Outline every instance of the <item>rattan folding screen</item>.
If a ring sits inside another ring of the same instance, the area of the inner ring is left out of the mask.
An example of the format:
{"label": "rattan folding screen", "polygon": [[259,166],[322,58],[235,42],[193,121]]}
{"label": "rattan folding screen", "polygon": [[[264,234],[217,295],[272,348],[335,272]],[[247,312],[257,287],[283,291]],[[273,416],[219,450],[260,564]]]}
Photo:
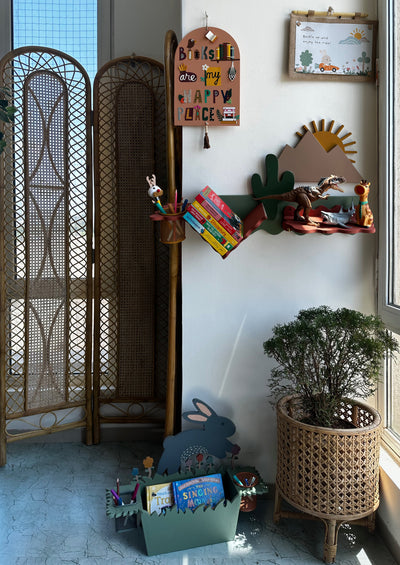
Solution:
{"label": "rattan folding screen", "polygon": [[95,325],[94,364],[94,392],[95,442],[98,438],[100,422],[159,421],[163,426],[166,390],[166,371],[168,352],[168,321],[169,267],[167,247],[159,243],[154,224],[149,219],[153,206],[146,189],[145,177],[155,172],[158,185],[167,187],[165,96],[164,70],[162,65],[142,57],[115,59],[98,71],[94,84],[94,151],[96,228],[95,233],[96,267],[95,288]]}
{"label": "rattan folding screen", "polygon": [[1,222],[0,234],[1,270],[1,461],[5,463],[5,442],[55,430],[86,425],[89,442],[91,437],[91,389],[90,385],[91,317],[91,266],[90,261],[91,235],[91,171],[87,164],[91,161],[90,128],[90,85],[86,73],[77,61],[58,51],[35,48],[20,48],[2,59],[0,66],[0,81],[9,89],[18,110],[13,127],[4,128],[8,146],[2,157],[0,202]]}
{"label": "rattan folding screen", "polygon": [[94,189],[92,185],[90,86],[86,72],[76,60],[58,51],[35,47],[16,49],[0,61],[0,83],[8,87],[17,110],[15,124],[3,128],[8,146],[1,157],[0,178],[0,333],[0,466],[6,462],[6,442],[75,427],[86,427],[86,443],[98,442],[101,422],[151,422],[163,425],[165,420],[165,403],[167,395],[173,411],[174,393],[168,379],[175,385],[175,315],[171,329],[171,290],[173,311],[176,315],[177,256],[159,243],[155,224],[148,219],[153,207],[146,191],[145,177],[155,172],[159,186],[167,187],[172,177],[167,171],[165,84],[163,65],[140,56],[113,60],[99,71],[94,83]]}

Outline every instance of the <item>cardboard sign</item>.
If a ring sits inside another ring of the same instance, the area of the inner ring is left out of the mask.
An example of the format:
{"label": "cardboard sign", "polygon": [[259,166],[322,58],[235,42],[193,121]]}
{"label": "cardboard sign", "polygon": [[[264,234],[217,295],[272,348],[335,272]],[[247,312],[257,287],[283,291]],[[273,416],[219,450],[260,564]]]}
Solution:
{"label": "cardboard sign", "polygon": [[240,122],[240,55],[238,46],[231,36],[221,29],[201,27],[187,34],[178,45],[175,55],[174,66],[174,125],[205,127],[205,123],[211,126],[238,126]]}

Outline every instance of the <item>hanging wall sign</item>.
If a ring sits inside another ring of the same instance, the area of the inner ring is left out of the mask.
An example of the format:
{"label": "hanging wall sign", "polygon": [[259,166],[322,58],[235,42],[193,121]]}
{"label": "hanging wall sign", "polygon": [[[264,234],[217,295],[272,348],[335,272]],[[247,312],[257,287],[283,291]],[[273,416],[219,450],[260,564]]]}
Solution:
{"label": "hanging wall sign", "polygon": [[240,56],[237,44],[229,34],[221,29],[216,28],[202,27],[187,34],[178,45],[175,55],[174,68],[175,79],[174,100],[174,124],[185,126],[238,126],[240,115]]}

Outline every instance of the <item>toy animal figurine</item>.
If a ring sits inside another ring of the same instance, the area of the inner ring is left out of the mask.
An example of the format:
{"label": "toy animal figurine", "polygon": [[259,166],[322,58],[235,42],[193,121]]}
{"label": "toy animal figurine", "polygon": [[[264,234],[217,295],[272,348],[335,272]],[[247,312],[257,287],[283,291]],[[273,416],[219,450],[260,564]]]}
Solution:
{"label": "toy animal figurine", "polygon": [[354,191],[359,197],[359,204],[356,206],[355,221],[357,224],[363,227],[370,227],[373,223],[373,215],[368,203],[368,198],[370,187],[370,182],[361,179],[360,183],[355,186]]}
{"label": "toy animal figurine", "polygon": [[218,416],[214,410],[204,402],[194,397],[192,401],[197,410],[188,412],[182,414],[183,418],[191,422],[198,422],[203,424],[203,428],[187,430],[181,432],[173,436],[166,437],[163,444],[164,449],[157,468],[157,473],[162,474],[166,472],[170,474],[177,472],[181,466],[184,467],[186,461],[190,458],[201,454],[205,456],[210,455],[221,459],[225,457],[227,453],[239,447],[230,442],[227,438],[235,433],[236,428],[233,422],[229,418]]}
{"label": "toy animal figurine", "polygon": [[321,210],[321,216],[324,224],[337,225],[343,228],[348,228],[347,224],[351,221],[355,213],[354,203],[352,201],[352,205],[346,212],[341,205],[339,212],[325,211]]}
{"label": "toy animal figurine", "polygon": [[153,173],[151,177],[147,176],[146,179],[149,185],[148,194],[152,199],[158,200],[159,197],[163,195],[163,191],[160,187],[156,185],[156,177]]}
{"label": "toy animal figurine", "polygon": [[[298,205],[295,211],[294,218],[297,221],[302,220],[311,225],[319,225],[308,217],[312,208],[312,202],[313,202],[319,199],[326,199],[329,195],[324,194],[327,190],[332,189],[344,192],[337,184],[346,182],[345,178],[331,174],[329,177],[322,177],[316,187],[306,186],[300,186],[288,192],[280,194],[263,196],[255,198],[256,200],[269,199],[274,199],[297,203]],[[302,208],[304,211],[304,216],[299,215]]]}

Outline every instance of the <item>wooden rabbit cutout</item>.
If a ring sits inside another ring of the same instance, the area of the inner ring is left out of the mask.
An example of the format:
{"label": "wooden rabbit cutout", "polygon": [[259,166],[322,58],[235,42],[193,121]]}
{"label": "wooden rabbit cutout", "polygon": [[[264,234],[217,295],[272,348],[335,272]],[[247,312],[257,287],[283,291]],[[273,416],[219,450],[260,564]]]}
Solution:
{"label": "wooden rabbit cutout", "polygon": [[196,398],[191,401],[197,410],[183,413],[183,418],[189,421],[203,423],[202,429],[197,429],[187,430],[179,433],[174,436],[168,436],[163,443],[164,449],[158,465],[157,472],[161,474],[166,472],[170,474],[177,472],[184,463],[190,458],[199,454],[206,455],[211,455],[221,459],[238,447],[230,442],[227,438],[234,434],[236,430],[234,423],[229,419],[224,417],[218,416],[214,410],[204,402]]}

